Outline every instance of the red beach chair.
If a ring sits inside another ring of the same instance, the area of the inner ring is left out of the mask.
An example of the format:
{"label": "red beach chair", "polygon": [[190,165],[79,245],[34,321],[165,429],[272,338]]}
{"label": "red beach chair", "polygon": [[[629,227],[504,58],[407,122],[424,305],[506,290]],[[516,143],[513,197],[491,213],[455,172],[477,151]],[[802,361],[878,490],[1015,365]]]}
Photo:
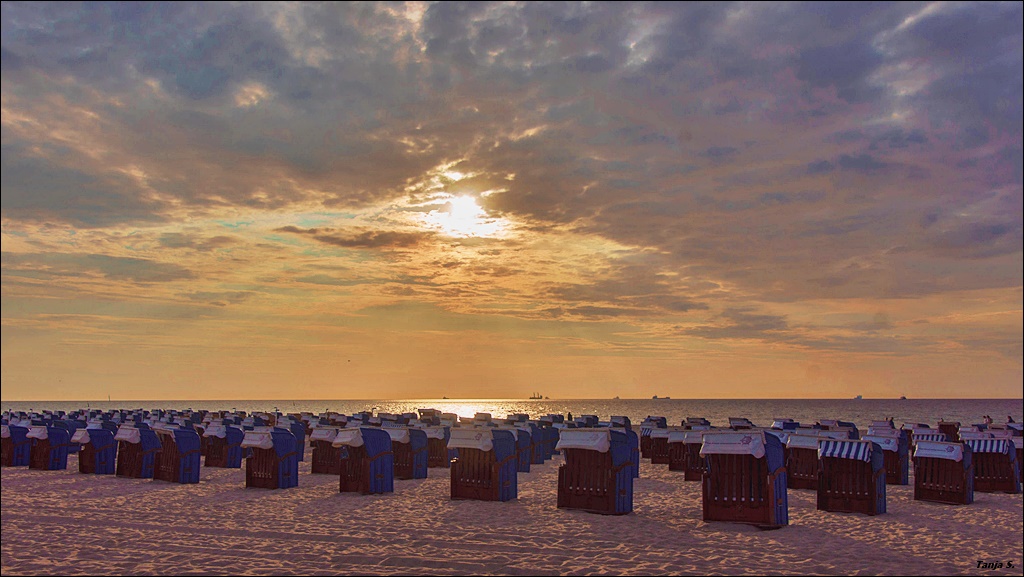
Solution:
{"label": "red beach chair", "polygon": [[312,447],[311,460],[311,474],[324,474],[341,475],[341,448],[332,446],[339,430],[334,427],[314,427],[310,435],[310,442]]}
{"label": "red beach chair", "polygon": [[945,434],[948,440],[952,442],[959,442],[960,438],[959,434],[960,424],[959,422],[952,422],[940,421],[938,424],[938,431]]}
{"label": "red beach chair", "polygon": [[785,452],[788,488],[797,489],[818,490],[820,465],[818,454],[818,445],[820,437],[816,435],[793,434],[788,436]]}
{"label": "red beach chair", "polygon": [[682,445],[685,452],[684,470],[684,480],[689,481],[702,481],[703,476],[707,469],[705,459],[700,455],[703,439],[703,434],[707,431],[697,430],[684,431]]}
{"label": "red beach chair", "polygon": [[1001,492],[1015,494],[1019,494],[1021,490],[1020,472],[1016,460],[1016,450],[1014,444],[1010,439],[982,438],[968,438],[963,441],[965,445],[971,446],[974,472],[974,490],[981,492]]}
{"label": "red beach chair", "polygon": [[668,427],[666,428],[659,428],[651,430],[649,454],[652,464],[669,464],[669,453],[668,438],[671,431],[682,431],[682,427]]}
{"label": "red beach chair", "polygon": [[869,429],[869,434],[863,438],[879,445],[882,450],[886,472],[886,483],[893,485],[909,485],[909,451],[908,432],[895,429],[879,430]]}
{"label": "red beach chair", "polygon": [[765,528],[778,528],[788,524],[787,478],[781,441],[773,435],[767,435],[760,431],[717,432],[704,432],[701,453],[708,464],[702,483],[703,520],[708,521],[722,521],[746,523]]}
{"label": "red beach chair", "polygon": [[949,504],[973,504],[974,477],[971,447],[958,443],[919,440],[916,444],[913,458],[915,483],[914,488],[914,499],[925,501]]}
{"label": "red beach chair", "polygon": [[817,508],[824,511],[864,513],[871,516],[886,513],[886,473],[883,454],[880,446],[869,441],[820,439],[818,453],[820,468],[817,501]]}
{"label": "red beach chair", "polygon": [[431,426],[423,429],[428,438],[428,467],[433,468],[448,468],[450,464],[447,445],[447,434],[448,428],[441,426]]}
{"label": "red beach chair", "polygon": [[668,451],[669,455],[668,468],[671,471],[678,471],[682,472],[686,470],[687,454],[686,446],[684,443],[684,436],[692,431],[671,431],[668,436]]}

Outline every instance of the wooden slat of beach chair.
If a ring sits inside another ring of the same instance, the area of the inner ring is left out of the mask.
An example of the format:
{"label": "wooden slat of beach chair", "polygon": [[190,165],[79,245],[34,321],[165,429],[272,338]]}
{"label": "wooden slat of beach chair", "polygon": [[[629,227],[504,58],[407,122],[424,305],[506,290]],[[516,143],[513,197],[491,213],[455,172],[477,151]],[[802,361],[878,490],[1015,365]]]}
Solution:
{"label": "wooden slat of beach chair", "polygon": [[685,444],[677,442],[675,443],[669,443],[668,448],[669,454],[668,469],[671,471],[685,471],[685,459],[686,455],[685,448]]}
{"label": "wooden slat of beach chair", "polygon": [[34,439],[30,454],[29,469],[46,470],[49,468],[49,460],[50,444],[48,439]]}
{"label": "wooden slat of beach chair", "polygon": [[82,445],[79,454],[79,472],[85,474],[94,474],[96,470],[96,452],[93,443],[87,443]]}
{"label": "wooden slat of beach chair", "polygon": [[141,445],[137,443],[130,443],[123,441],[119,441],[118,450],[118,455],[116,471],[116,476],[131,478],[140,478],[142,475],[143,461],[143,451]]}
{"label": "wooden slat of beach chair", "polygon": [[[449,466],[448,453],[447,446],[444,439],[432,438],[428,440],[428,467],[435,468],[445,468]],[[533,445],[530,446],[532,450]]]}
{"label": "wooden slat of beach chair", "polygon": [[177,446],[172,433],[172,435],[161,435],[161,450],[157,453],[154,472],[154,480],[159,480],[171,482],[177,482],[176,474],[178,469],[179,460]]}
{"label": "wooden slat of beach chair", "polygon": [[706,470],[704,457],[700,456],[700,449],[701,445],[696,443],[684,444],[686,455],[686,466],[684,480],[689,481],[701,481]]}
{"label": "wooden slat of beach chair", "polygon": [[974,490],[981,492],[997,492],[1020,493],[1020,486],[1015,465],[1006,454],[977,452],[973,454],[974,478]]}
{"label": "wooden slat of beach chair", "polygon": [[406,480],[413,478],[413,454],[409,443],[396,443],[392,443],[394,456],[394,478]]}

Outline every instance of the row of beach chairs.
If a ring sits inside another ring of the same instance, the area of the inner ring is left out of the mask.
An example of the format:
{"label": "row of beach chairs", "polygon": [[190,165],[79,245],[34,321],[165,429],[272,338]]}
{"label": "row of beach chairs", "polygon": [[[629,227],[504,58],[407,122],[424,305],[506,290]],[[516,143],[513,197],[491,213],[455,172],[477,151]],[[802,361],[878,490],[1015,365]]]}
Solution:
{"label": "row of beach chairs", "polygon": [[[430,466],[450,468],[451,498],[506,501],[517,497],[517,473],[559,451],[565,458],[558,471],[558,507],[619,515],[632,511],[633,483],[641,454],[702,483],[703,519],[749,523],[765,527],[779,527],[788,524],[787,489],[817,490],[819,510],[884,514],[886,483],[906,484],[911,452],[915,471],[915,499],[947,503],[971,504],[974,490],[1020,492],[1020,472],[1013,430],[957,426],[957,443],[941,430],[911,423],[897,430],[890,421],[874,422],[863,437],[853,424],[826,420],[807,428],[784,418],[763,429],[744,419],[731,419],[729,428],[717,429],[704,419],[688,419],[679,427],[668,427],[665,418],[650,417],[643,422],[639,438],[624,417],[601,423],[590,414],[566,423],[558,414],[531,423],[526,415],[512,415],[501,421],[484,414],[456,422],[429,409],[395,418],[359,415],[300,420],[291,416],[275,416],[277,427],[239,424],[230,416],[198,422],[151,426],[137,421],[118,427],[113,435],[110,423],[93,423],[75,434],[74,443],[82,447],[79,463],[81,472],[108,472],[116,450],[117,475],[198,483],[198,456],[204,451],[208,466],[246,458],[246,487],[286,488],[298,485],[297,459],[308,436],[313,449],[311,472],[339,475],[339,490],[371,494],[393,492],[393,479],[424,478]],[[26,429],[18,424],[4,425],[4,465],[31,442],[28,460],[38,468],[58,468],[72,442],[65,427],[32,425]],[[207,441],[202,449],[197,430]]]}
{"label": "row of beach chairs", "polygon": [[702,481],[704,519],[744,522],[767,527],[786,525],[785,494],[787,488],[817,490],[819,510],[876,514],[886,513],[886,483],[908,485],[911,450],[915,473],[915,499],[943,503],[970,504],[974,491],[1020,493],[1019,434],[1015,446],[1011,430],[980,431],[977,426],[961,427],[957,423],[957,442],[952,442],[944,431],[914,426],[896,429],[890,421],[874,422],[863,438],[852,424],[829,420],[824,426],[803,427],[789,420],[776,420],[770,428],[760,429],[745,419],[731,419],[729,428],[716,430],[705,419],[687,419],[678,427],[669,427],[663,417],[650,417],[644,421],[641,439],[648,439],[641,449],[653,464],[669,464],[669,469],[683,472],[685,480]]}

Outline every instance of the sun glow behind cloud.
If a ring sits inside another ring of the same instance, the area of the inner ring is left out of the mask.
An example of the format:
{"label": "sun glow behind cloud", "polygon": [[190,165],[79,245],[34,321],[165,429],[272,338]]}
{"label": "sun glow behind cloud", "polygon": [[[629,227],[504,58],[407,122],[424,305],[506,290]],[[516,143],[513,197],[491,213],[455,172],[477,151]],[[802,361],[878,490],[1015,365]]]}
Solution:
{"label": "sun glow behind cloud", "polygon": [[511,228],[511,223],[506,219],[498,217],[490,217],[473,196],[459,196],[448,195],[437,200],[443,202],[441,207],[430,211],[423,215],[423,220],[428,227],[450,237],[459,238],[499,238],[507,235]]}

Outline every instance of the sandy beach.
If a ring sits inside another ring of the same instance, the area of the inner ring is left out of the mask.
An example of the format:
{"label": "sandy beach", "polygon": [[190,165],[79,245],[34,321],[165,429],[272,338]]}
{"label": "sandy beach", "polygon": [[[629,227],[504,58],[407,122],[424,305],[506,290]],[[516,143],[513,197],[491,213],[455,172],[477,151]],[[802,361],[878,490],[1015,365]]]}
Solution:
{"label": "sandy beach", "polygon": [[[635,487],[634,512],[624,516],[604,516],[556,508],[558,457],[519,475],[519,499],[505,503],[450,500],[447,470],[430,469],[428,479],[396,481],[394,494],[367,496],[339,493],[337,476],[310,474],[308,451],[297,488],[281,490],[245,489],[244,470],[203,468],[199,485],[79,474],[76,455],[70,456],[67,471],[35,471],[23,467],[2,469],[2,571],[4,575],[113,575],[122,574],[197,575],[459,574],[556,575],[756,574],[899,575],[1021,574],[1024,518],[1021,495],[976,493],[973,506],[950,506],[912,501],[912,486],[888,486],[888,513],[874,517],[816,511],[814,491],[789,490],[789,527],[768,531],[740,524],[701,522],[701,484],[684,481],[682,474],[644,460]],[[1003,563],[998,569],[979,568],[979,563]]]}

